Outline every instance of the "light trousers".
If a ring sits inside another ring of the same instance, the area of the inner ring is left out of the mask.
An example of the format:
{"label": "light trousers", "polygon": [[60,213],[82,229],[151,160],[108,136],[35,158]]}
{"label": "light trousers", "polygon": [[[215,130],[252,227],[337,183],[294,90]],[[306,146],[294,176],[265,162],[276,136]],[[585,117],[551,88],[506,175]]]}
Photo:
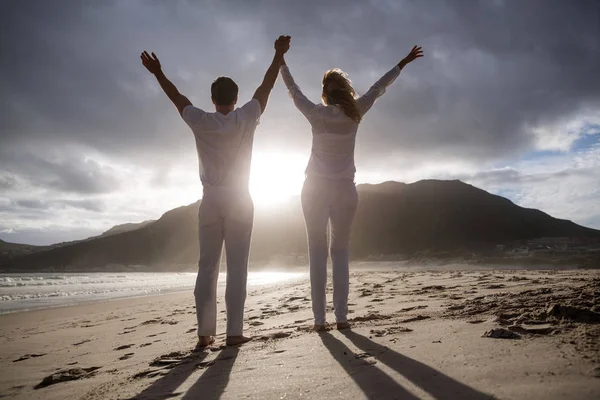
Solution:
{"label": "light trousers", "polygon": [[[347,322],[349,283],[349,250],[351,229],[358,203],[358,196],[354,182],[350,180],[333,180],[321,178],[308,177],[304,184],[301,197],[308,241],[312,306],[315,324],[324,325],[326,321],[326,294],[328,253],[330,253],[332,262],[333,288],[333,300],[336,322],[340,323]],[[331,238],[331,245],[328,249],[327,225],[330,224]]]}
{"label": "light trousers", "polygon": [[246,295],[248,260],[254,214],[254,206],[248,190],[226,187],[205,187],[203,196],[199,209],[199,234],[200,256],[198,266],[198,273],[194,292],[198,325],[198,336],[216,336],[217,303],[217,286],[221,256],[224,242],[226,251],[227,271],[225,298],[227,321],[227,336],[238,336],[243,334],[243,318]]}

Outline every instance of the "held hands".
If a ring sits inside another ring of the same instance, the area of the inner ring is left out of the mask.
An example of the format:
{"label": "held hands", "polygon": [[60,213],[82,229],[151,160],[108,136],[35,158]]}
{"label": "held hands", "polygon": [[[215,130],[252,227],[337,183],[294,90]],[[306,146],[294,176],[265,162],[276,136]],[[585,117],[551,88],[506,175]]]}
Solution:
{"label": "held hands", "polygon": [[418,46],[414,46],[410,53],[399,63],[399,66],[402,67],[417,59],[418,58],[423,57],[423,53],[422,48]]}
{"label": "held hands", "polygon": [[289,50],[291,37],[289,36],[285,36],[281,35],[274,43],[274,46],[276,54],[277,55],[282,56]]}
{"label": "held hands", "polygon": [[150,57],[147,51],[144,51],[141,55],[142,64],[146,67],[149,72],[155,75],[160,72],[161,72],[161,65],[159,60],[156,55],[152,52]]}

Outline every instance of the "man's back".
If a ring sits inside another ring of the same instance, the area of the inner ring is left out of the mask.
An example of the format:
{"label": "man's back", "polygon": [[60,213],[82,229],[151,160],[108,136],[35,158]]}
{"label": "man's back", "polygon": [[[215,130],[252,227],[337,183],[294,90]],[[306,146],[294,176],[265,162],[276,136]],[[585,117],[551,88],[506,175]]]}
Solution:
{"label": "man's back", "polygon": [[252,148],[255,129],[259,122],[261,111],[260,103],[254,99],[244,105],[226,114],[215,112],[209,113],[189,105],[183,109],[182,117],[194,133],[199,161],[201,182],[206,186],[234,186],[240,188],[248,188]]}

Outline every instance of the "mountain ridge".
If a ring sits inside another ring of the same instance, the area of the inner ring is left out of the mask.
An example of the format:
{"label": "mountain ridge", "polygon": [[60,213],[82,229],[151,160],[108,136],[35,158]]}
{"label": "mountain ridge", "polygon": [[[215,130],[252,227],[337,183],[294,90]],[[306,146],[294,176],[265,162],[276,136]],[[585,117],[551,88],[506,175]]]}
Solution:
{"label": "mountain ridge", "polygon": [[[351,259],[364,259],[375,255],[416,254],[425,251],[447,251],[460,248],[471,249],[489,248],[504,243],[545,237],[600,238],[600,231],[580,226],[570,221],[557,219],[539,210],[523,208],[504,198],[460,181],[424,180],[409,184],[392,181],[376,184],[358,184],[359,203],[352,234]],[[100,270],[117,266],[145,265],[162,270],[173,270],[182,265],[194,265],[198,258],[197,213],[198,202],[167,211],[158,220],[144,223],[135,229],[52,248],[15,258],[0,265],[5,270]],[[251,254],[251,261],[267,263],[271,260],[295,259],[306,261],[306,242],[303,219],[299,199],[294,199],[286,207],[256,214]]]}

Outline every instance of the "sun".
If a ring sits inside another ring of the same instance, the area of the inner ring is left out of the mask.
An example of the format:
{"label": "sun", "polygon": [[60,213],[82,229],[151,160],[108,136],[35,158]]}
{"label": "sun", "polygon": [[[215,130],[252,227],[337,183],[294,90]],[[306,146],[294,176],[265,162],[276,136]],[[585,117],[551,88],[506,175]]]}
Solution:
{"label": "sun", "polygon": [[252,159],[250,182],[250,190],[255,206],[260,207],[277,205],[282,203],[294,195],[299,195],[304,179],[304,171],[307,162],[306,158],[294,153],[272,152],[263,151],[253,154]]}

